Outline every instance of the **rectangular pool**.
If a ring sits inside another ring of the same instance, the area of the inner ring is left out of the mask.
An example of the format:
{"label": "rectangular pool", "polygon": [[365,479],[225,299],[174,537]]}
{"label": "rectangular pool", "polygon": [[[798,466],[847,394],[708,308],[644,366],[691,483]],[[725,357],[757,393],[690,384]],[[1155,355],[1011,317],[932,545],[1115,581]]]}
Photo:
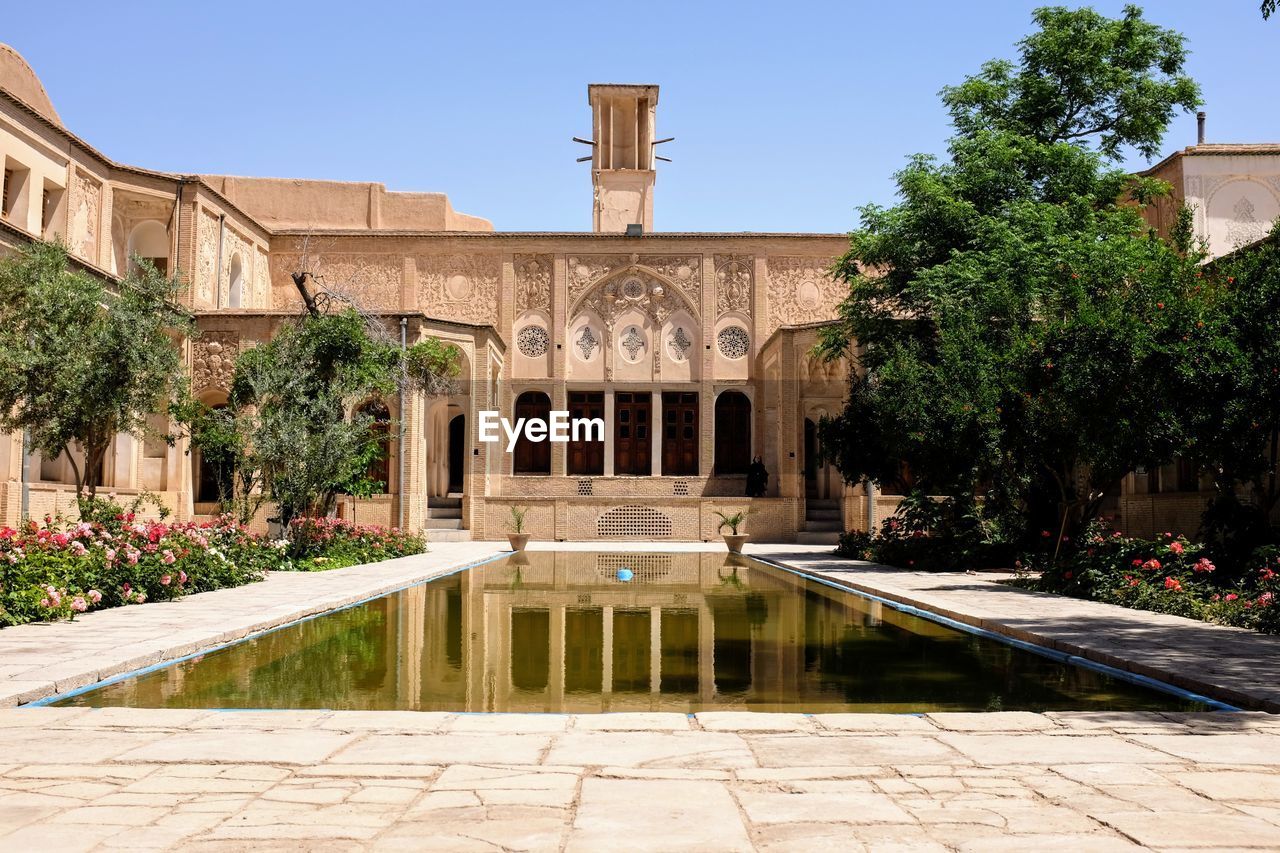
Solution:
{"label": "rectangular pool", "polygon": [[834,588],[755,560],[718,553],[529,552],[500,559],[341,610],[307,619],[210,652],[115,680],[56,701],[61,706],[176,708],[334,709],[510,712],[704,711],[885,712],[1048,710],[1206,710],[1205,704],[906,613],[867,596]]}

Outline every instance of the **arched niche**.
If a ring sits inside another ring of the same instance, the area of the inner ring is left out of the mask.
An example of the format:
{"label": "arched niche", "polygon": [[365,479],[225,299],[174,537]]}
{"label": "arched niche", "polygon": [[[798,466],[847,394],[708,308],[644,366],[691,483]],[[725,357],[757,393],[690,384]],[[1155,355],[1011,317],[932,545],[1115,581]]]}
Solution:
{"label": "arched niche", "polygon": [[375,493],[390,493],[394,490],[392,480],[394,471],[392,440],[392,413],[387,404],[378,399],[369,399],[355,409],[356,415],[368,421],[370,432],[378,448],[378,456],[371,460],[366,471],[367,478],[378,485],[373,488]]}
{"label": "arched niche", "polygon": [[714,409],[714,473],[720,476],[746,474],[752,459],[753,404],[745,390],[729,389],[723,391],[716,397]]}
{"label": "arched niche", "polygon": [[753,335],[753,329],[749,316],[736,312],[731,312],[722,316],[717,320],[710,343],[713,350],[714,378],[719,379],[749,379],[752,374],[751,366],[756,345]]}
{"label": "arched niche", "polygon": [[1222,255],[1267,236],[1280,211],[1280,202],[1270,188],[1260,182],[1248,179],[1229,180],[1213,191],[1206,204],[1206,228],[1211,250],[1214,255]]}
{"label": "arched niche", "polygon": [[655,344],[655,335],[652,321],[648,315],[637,308],[629,308],[619,314],[613,326],[611,345],[613,349],[613,380],[634,380],[647,381],[653,378],[653,348]]}
{"label": "arched niche", "polygon": [[131,270],[135,268],[134,257],[140,257],[151,262],[161,274],[168,275],[169,271],[170,237],[166,226],[158,220],[146,220],[135,225],[128,235],[126,256]]}
{"label": "arched niche", "polygon": [[550,318],[544,311],[534,310],[522,313],[514,323],[512,366],[513,376],[517,378],[538,379],[549,377],[552,372],[552,362],[554,347],[551,334]]}
{"label": "arched niche", "polygon": [[571,379],[589,379],[600,380],[604,378],[605,351],[608,343],[604,324],[595,312],[585,311],[575,316],[568,329],[568,339],[567,376]]}
{"label": "arched niche", "polygon": [[244,286],[244,276],[243,263],[240,255],[237,251],[232,257],[229,266],[228,292],[227,305],[230,309],[242,307]]}
{"label": "arched niche", "polygon": [[701,377],[702,349],[702,336],[699,328],[688,311],[680,310],[667,317],[662,326],[661,338],[662,380],[697,380]]}

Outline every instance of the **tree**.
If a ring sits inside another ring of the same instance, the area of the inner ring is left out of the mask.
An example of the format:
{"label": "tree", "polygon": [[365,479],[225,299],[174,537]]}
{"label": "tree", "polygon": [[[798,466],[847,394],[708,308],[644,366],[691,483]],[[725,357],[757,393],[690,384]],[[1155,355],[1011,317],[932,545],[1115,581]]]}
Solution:
{"label": "tree", "polygon": [[847,252],[834,270],[851,288],[820,348],[830,357],[851,356],[857,366],[844,412],[822,426],[822,440],[846,479],[905,483],[925,493],[956,495],[963,504],[984,493],[982,512],[1062,530],[1086,522],[1130,469],[1167,458],[1184,440],[1174,401],[1161,391],[1183,366],[1179,318],[1195,310],[1197,253],[1184,239],[1181,247],[1157,238],[1143,222],[1140,206],[1169,189],[1158,182],[1125,175],[1113,165],[1127,148],[1153,154],[1174,111],[1198,106],[1198,89],[1181,71],[1187,53],[1182,36],[1147,22],[1133,6],[1119,19],[1054,7],[1035,11],[1036,31],[1019,43],[1019,62],[987,62],[979,74],[941,93],[955,128],[945,161],[916,155],[896,177],[901,201],[893,207],[865,206]]}
{"label": "tree", "polygon": [[[100,484],[103,461],[117,434],[146,435],[148,414],[163,412],[184,386],[183,359],[176,340],[190,328],[190,318],[174,301],[182,287],[177,280],[164,277],[145,259],[134,258],[136,267],[113,292],[101,278],[71,267],[67,251],[61,244],[34,242],[17,254],[0,261],[0,419],[0,430],[29,432],[31,446],[49,460],[65,453],[74,471],[77,500],[93,499]],[[84,453],[79,461],[75,449]]]}

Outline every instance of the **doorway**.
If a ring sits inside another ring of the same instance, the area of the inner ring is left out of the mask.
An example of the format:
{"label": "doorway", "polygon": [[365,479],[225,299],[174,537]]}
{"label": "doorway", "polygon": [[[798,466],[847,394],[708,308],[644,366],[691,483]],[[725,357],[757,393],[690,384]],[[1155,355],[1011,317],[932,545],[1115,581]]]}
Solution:
{"label": "doorway", "polygon": [[465,415],[458,414],[449,421],[448,434],[448,493],[463,493],[466,442]]}
{"label": "doorway", "polygon": [[620,392],[615,395],[615,427],[614,434],[615,456],[615,475],[643,476],[652,474],[650,457],[651,439],[651,415],[652,398],[650,392]]}

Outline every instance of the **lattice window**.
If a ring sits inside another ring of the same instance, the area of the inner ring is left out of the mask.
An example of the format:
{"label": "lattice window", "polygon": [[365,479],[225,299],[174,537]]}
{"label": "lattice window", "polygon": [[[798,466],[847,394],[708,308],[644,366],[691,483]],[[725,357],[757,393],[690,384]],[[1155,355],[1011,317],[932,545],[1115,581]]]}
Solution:
{"label": "lattice window", "polygon": [[610,509],[600,515],[597,520],[597,536],[604,538],[669,538],[672,534],[672,522],[670,517],[649,507],[638,505],[625,505]]}
{"label": "lattice window", "polygon": [[599,343],[590,326],[584,326],[581,333],[577,339],[576,344],[580,351],[582,359],[589,362]]}
{"label": "lattice window", "polygon": [[579,496],[593,496],[593,481],[589,479],[581,479],[577,481],[576,490],[576,494]]}
{"label": "lattice window", "polygon": [[739,326],[727,326],[717,334],[717,345],[720,352],[725,358],[733,360],[744,357],[748,353],[750,340],[747,331]]}
{"label": "lattice window", "polygon": [[673,361],[682,362],[686,360],[692,344],[691,340],[683,327],[677,327],[669,340],[669,344]]}
{"label": "lattice window", "polygon": [[673,485],[673,496],[687,496],[690,494],[688,481],[684,480],[676,480]]}
{"label": "lattice window", "polygon": [[625,352],[627,360],[633,363],[639,361],[646,348],[646,338],[639,328],[633,325],[626,328],[620,339],[620,345]]}
{"label": "lattice window", "polygon": [[537,358],[546,354],[549,347],[549,338],[547,330],[537,325],[527,325],[517,334],[517,345],[520,352],[528,358]]}

